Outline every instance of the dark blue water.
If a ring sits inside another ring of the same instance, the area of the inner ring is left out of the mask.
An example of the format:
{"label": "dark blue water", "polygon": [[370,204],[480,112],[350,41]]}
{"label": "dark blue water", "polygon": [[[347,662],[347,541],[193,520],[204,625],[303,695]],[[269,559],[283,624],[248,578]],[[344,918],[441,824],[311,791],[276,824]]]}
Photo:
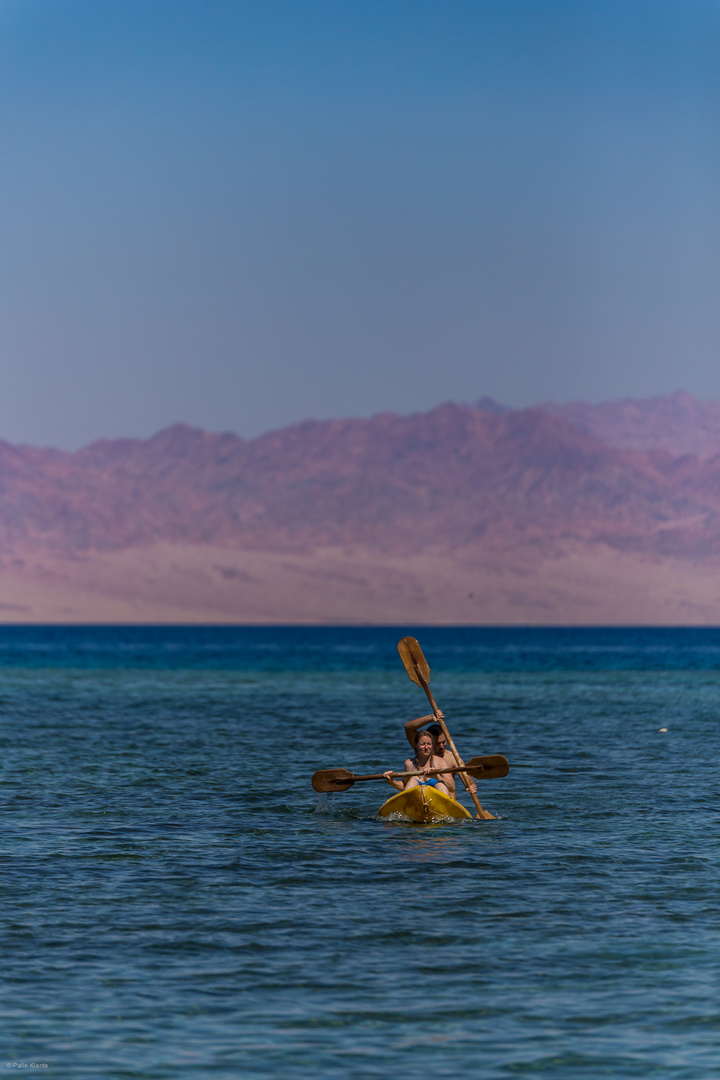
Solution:
{"label": "dark blue water", "polygon": [[[53,1077],[376,1077],[531,1078],[659,1077],[707,1080],[720,1068],[720,630],[197,629],[0,627],[1,815],[0,865],[2,1070],[33,1065]],[[397,659],[396,641],[415,631],[432,666],[432,686],[462,754],[505,753],[512,765],[507,778],[482,784],[480,794],[497,821],[421,826],[378,820],[375,811],[391,791],[385,784],[361,784],[326,801],[313,793],[309,776],[318,768],[342,766],[360,772],[400,766],[408,751],[401,724],[428,708]]]}

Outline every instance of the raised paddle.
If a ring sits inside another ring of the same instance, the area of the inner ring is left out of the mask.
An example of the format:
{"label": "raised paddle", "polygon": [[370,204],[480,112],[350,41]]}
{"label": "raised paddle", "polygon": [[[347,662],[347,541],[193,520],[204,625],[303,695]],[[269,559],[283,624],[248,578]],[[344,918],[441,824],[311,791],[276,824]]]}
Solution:
{"label": "raised paddle", "polygon": [[[312,787],[320,793],[348,790],[355,782],[386,779],[384,774],[355,775],[344,769],[319,770],[312,776]],[[490,779],[506,776],[509,770],[509,764],[502,755],[489,755],[470,759],[462,768],[476,779]],[[426,772],[404,772],[391,774],[393,779],[404,779],[419,776],[435,776],[443,774],[461,772],[460,767],[455,766]]]}
{"label": "raised paddle", "polygon": [[[461,766],[461,760],[444,720],[439,714],[438,708],[429,686],[430,668],[416,639],[412,637],[404,637],[398,644],[398,652],[408,675],[413,682],[422,687],[425,692],[436,719],[442,730],[458,766]],[[474,803],[478,812],[477,817],[485,819],[493,819],[493,815],[483,809],[475,793],[470,790],[470,784],[467,776],[460,771],[460,776]]]}

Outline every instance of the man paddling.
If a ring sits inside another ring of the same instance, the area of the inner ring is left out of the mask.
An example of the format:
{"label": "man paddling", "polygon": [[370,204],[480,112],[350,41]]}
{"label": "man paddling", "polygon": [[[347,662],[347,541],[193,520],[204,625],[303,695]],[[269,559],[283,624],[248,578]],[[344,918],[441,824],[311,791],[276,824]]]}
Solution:
{"label": "man paddling", "polygon": [[[406,722],[404,728],[409,743],[415,749],[418,729],[428,724],[427,730],[432,735],[434,746],[433,755],[436,759],[441,758],[445,767],[454,767],[457,763],[453,755],[448,749],[447,740],[439,724],[435,723],[435,714],[431,714]],[[455,776],[447,773],[445,780],[451,796],[457,799],[456,792]],[[477,787],[472,778],[470,782],[469,792],[477,793]],[[443,712],[438,710],[438,716],[444,720]]]}

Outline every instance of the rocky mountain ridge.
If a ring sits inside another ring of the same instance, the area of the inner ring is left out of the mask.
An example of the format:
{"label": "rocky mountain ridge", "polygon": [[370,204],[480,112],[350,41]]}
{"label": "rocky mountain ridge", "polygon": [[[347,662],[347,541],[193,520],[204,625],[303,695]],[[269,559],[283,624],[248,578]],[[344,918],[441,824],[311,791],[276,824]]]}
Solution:
{"label": "rocky mountain ridge", "polygon": [[563,545],[601,540],[615,548],[706,558],[720,551],[720,457],[673,456],[666,450],[619,449],[544,408],[499,412],[446,403],[429,412],[405,417],[385,413],[368,420],[310,421],[247,440],[230,433],[214,435],[178,423],[147,440],[122,439],[97,442],[74,454],[0,444],[0,545],[6,549],[19,545],[62,553],[114,550],[160,542],[223,544],[256,550],[301,551],[320,546],[361,547],[387,553],[462,550],[476,546],[535,545],[551,551]]}
{"label": "rocky mountain ridge", "polygon": [[[73,453],[0,443],[0,617],[15,621],[357,621],[420,625],[430,622],[720,623],[720,454],[675,453],[662,444],[662,410],[675,421],[664,425],[677,446],[691,442],[696,405],[676,395],[643,408],[586,406],[578,421],[576,405],[515,410],[484,400],[473,406],[446,404],[423,414],[302,423],[247,440],[231,433],[211,434],[179,423],[148,439],[101,440]],[[706,419],[701,441],[706,451],[711,445],[712,409],[697,403]]]}
{"label": "rocky mountain ridge", "polygon": [[[702,402],[687,392],[679,390],[670,395],[649,397],[644,399],[628,398],[594,404],[578,401],[562,404],[550,401],[537,405],[538,409],[563,418],[581,430],[593,435],[609,445],[619,449],[665,450],[675,456],[690,454],[700,457],[709,457],[720,452],[720,402]],[[479,400],[475,407],[485,411],[505,413],[513,411],[486,397]]]}

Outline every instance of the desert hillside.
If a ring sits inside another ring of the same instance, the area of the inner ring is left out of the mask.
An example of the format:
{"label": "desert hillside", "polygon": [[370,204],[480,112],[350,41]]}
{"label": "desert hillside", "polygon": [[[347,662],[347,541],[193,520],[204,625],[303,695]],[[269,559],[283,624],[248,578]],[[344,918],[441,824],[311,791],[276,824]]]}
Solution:
{"label": "desert hillside", "polygon": [[[685,395],[643,402],[510,410],[484,400],[474,407],[446,404],[424,414],[304,423],[249,440],[176,425],[147,440],[103,440],[73,454],[0,443],[0,617],[8,621],[333,621],[342,622],[715,623],[720,621],[716,582],[720,551],[720,453],[712,450],[714,410]],[[694,436],[703,453],[687,452]]]}
{"label": "desert hillside", "polygon": [[583,402],[576,402],[560,405],[550,402],[537,407],[561,417],[612,446],[644,450],[663,449],[676,456],[689,454],[704,458],[720,453],[720,402],[702,402],[686,392],[678,391],[671,395],[638,399],[628,398],[596,405]]}

